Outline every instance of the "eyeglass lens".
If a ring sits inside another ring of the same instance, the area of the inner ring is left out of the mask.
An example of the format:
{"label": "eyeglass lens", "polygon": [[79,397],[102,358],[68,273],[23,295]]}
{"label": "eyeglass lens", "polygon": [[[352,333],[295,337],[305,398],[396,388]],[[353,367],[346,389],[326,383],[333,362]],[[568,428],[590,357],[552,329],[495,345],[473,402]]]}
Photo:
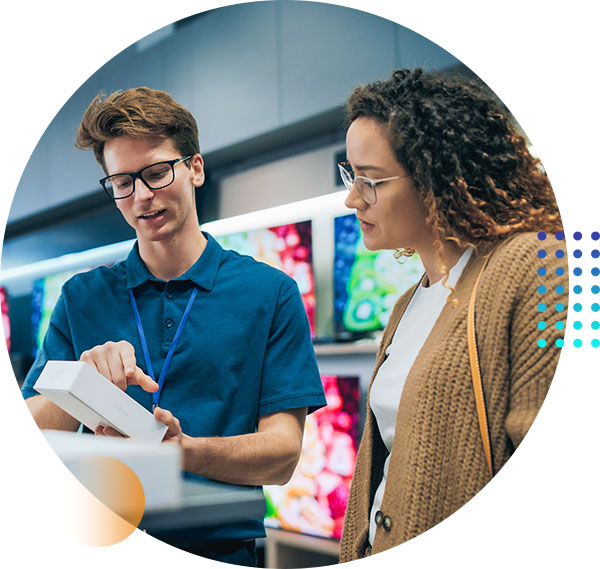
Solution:
{"label": "eyeglass lens", "polygon": [[352,170],[349,165],[344,166],[338,165],[342,180],[347,190],[350,191],[355,183],[362,199],[369,204],[372,205],[376,202],[376,198],[374,185],[366,178],[360,176],[356,177],[348,170]]}
{"label": "eyeglass lens", "polygon": [[[139,176],[149,189],[155,190],[163,188],[171,184],[174,180],[174,172],[173,165],[169,163],[158,163],[144,168],[139,174]],[[107,192],[116,198],[127,197],[133,193],[134,177],[129,174],[118,174],[107,178],[104,183]]]}

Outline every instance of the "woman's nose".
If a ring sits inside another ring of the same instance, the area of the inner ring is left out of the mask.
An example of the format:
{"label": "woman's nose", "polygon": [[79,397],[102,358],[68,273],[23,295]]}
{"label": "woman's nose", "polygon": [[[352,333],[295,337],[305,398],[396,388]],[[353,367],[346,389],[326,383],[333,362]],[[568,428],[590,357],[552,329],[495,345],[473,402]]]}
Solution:
{"label": "woman's nose", "polygon": [[344,203],[347,208],[352,209],[364,209],[368,205],[362,198],[355,184],[354,183],[349,191]]}

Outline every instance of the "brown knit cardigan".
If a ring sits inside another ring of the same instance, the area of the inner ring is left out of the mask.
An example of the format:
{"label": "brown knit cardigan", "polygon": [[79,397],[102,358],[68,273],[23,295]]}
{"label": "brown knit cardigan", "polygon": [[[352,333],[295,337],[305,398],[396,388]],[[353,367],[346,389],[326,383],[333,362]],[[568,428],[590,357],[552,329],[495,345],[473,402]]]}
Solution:
{"label": "brown knit cardigan", "polygon": [[[483,261],[483,252],[472,255],[455,288],[458,308],[446,304],[408,374],[399,405],[386,488],[381,510],[391,523],[377,528],[372,553],[380,552],[409,540],[445,519],[472,498],[489,480],[476,414],[467,347],[467,307],[472,288]],[[556,328],[556,321],[566,321],[568,271],[565,256],[559,259],[555,253],[565,245],[551,234],[542,242],[533,232],[518,235],[503,243],[494,252],[480,282],[476,304],[476,327],[495,472],[504,465],[526,434],[541,406],[555,371],[560,351],[554,342],[563,337],[563,331]],[[363,558],[368,541],[370,507],[381,477],[387,453],[368,402],[367,416],[348,504],[341,546],[340,562]],[[381,342],[371,384],[386,357],[385,352],[414,291],[414,286],[398,300]],[[541,319],[548,324],[544,331],[537,329]],[[537,256],[541,248],[548,253],[543,260]],[[564,276],[556,275],[556,267],[564,267]],[[547,308],[543,313],[538,310],[538,303],[545,303]],[[547,341],[546,347],[538,347],[540,337]],[[537,269],[546,267],[546,276],[540,276]],[[539,285],[545,285],[547,292],[538,292]]]}

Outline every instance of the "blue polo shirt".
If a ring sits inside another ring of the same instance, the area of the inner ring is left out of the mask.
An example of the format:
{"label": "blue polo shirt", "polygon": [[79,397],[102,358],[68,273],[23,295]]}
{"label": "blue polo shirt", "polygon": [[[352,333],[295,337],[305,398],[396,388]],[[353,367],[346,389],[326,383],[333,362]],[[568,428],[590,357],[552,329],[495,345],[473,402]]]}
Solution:
{"label": "blue polo shirt", "polygon": [[[128,289],[134,290],[154,372],[157,379],[193,289],[197,284],[199,292],[177,346],[162,389],[159,405],[179,419],[183,432],[192,437],[231,436],[256,432],[258,418],[264,415],[307,406],[310,412],[326,404],[310,336],[309,324],[295,281],[281,271],[243,255],[222,248],[213,237],[205,233],[208,243],[199,260],[182,276],[167,282],[153,276],[139,257],[137,242],[126,260],[111,267],[101,267],[74,276],[63,287],[41,348],[22,388],[25,399],[38,394],[32,387],[48,360],[78,360],[82,352],[108,341],[126,340],[134,346],[138,366],[147,373]],[[241,524],[202,531],[202,539],[248,539],[264,536],[264,527],[261,519]],[[150,411],[153,396],[136,386],[129,386],[126,392]]]}

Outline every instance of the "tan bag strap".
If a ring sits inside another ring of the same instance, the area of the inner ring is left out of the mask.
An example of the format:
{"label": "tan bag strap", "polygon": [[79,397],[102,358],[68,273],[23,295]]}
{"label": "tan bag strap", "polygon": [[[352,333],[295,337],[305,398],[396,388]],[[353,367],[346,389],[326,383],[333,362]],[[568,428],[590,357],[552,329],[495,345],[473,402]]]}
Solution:
{"label": "tan bag strap", "polygon": [[478,275],[471,294],[468,309],[467,331],[468,343],[468,348],[472,379],[476,406],[479,425],[484,451],[490,477],[493,477],[493,471],[490,436],[481,375],[479,357],[478,357],[476,333],[475,328],[475,302],[477,289],[482,275],[492,253],[489,253],[486,257]]}

